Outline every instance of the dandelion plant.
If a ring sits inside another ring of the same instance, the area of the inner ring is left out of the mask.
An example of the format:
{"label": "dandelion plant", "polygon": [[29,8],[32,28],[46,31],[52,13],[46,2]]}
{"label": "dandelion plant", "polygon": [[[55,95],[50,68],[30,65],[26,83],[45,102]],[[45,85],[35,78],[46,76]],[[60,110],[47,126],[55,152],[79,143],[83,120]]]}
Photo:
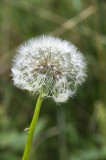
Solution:
{"label": "dandelion plant", "polygon": [[25,148],[25,150],[23,156],[23,160],[28,160],[29,158],[30,153],[33,139],[33,135],[35,130],[39,114],[41,105],[44,99],[51,98],[57,103],[65,102],[76,93],[76,88],[77,90],[78,85],[80,85],[85,81],[86,75],[86,62],[84,57],[73,44],[67,41],[57,38],[50,36],[41,36],[39,37],[30,39],[19,47],[17,50],[17,55],[15,56],[13,65],[12,70],[12,75],[14,83],[17,87],[21,89],[30,91],[33,95],[35,94],[39,94],[38,100],[36,104],[35,110],[29,130],[27,141]]}

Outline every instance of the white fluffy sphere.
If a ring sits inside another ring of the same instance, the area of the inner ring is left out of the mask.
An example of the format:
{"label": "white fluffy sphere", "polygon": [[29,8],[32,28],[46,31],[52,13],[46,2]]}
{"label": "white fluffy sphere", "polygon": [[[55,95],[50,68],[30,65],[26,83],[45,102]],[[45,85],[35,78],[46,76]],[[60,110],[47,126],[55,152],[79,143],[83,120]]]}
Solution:
{"label": "white fluffy sphere", "polygon": [[73,96],[75,94],[77,86],[82,84],[85,80],[86,76],[86,64],[84,56],[81,54],[73,44],[64,40],[50,36],[42,36],[40,37],[31,39],[26,42],[18,48],[17,52],[18,52],[14,59],[14,63],[12,69],[12,73],[14,84],[19,88],[29,90],[30,92],[37,93],[42,93],[43,98],[44,97],[51,97],[57,102],[62,102],[67,101],[68,98]]}

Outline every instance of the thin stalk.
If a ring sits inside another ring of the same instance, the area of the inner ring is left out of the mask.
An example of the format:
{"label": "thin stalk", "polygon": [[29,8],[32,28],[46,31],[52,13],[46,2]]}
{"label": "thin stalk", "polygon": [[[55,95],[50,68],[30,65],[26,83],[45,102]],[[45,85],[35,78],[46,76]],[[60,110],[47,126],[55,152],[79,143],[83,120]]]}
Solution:
{"label": "thin stalk", "polygon": [[27,141],[24,152],[22,160],[28,160],[29,158],[30,153],[33,139],[34,132],[37,124],[37,121],[38,119],[41,106],[41,105],[43,101],[42,95],[40,94],[37,101],[34,113],[32,121],[30,127],[28,135]]}

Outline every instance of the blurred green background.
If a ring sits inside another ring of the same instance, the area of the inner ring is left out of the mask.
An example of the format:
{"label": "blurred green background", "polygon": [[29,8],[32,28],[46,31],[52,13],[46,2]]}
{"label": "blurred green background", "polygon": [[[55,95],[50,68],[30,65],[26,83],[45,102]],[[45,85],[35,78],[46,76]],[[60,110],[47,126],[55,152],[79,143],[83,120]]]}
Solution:
{"label": "blurred green background", "polygon": [[78,47],[85,56],[88,62],[88,77],[85,84],[78,88],[77,94],[65,104],[56,105],[51,99],[45,100],[41,109],[40,116],[35,135],[30,158],[32,160],[102,160],[106,160],[106,92],[106,85],[105,81],[106,75],[106,58],[105,54],[106,44],[106,1],[104,0],[0,0],[0,74],[0,160],[21,160],[26,142],[28,131],[24,132],[25,128],[29,127],[33,114],[37,98],[36,96],[31,96],[28,92],[17,89],[13,84],[11,74],[12,59],[16,53],[16,47],[29,38],[44,34],[51,34],[72,42]]}

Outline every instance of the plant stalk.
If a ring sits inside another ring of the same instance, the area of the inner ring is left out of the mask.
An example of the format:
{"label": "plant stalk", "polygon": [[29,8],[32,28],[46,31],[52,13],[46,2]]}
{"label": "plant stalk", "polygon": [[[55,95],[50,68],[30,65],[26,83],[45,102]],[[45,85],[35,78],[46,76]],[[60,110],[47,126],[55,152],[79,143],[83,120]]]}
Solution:
{"label": "plant stalk", "polygon": [[37,101],[34,113],[32,121],[30,127],[27,140],[24,152],[22,160],[28,160],[29,158],[30,153],[33,139],[34,132],[37,124],[38,119],[41,106],[41,105],[43,101],[42,95],[40,94]]}

